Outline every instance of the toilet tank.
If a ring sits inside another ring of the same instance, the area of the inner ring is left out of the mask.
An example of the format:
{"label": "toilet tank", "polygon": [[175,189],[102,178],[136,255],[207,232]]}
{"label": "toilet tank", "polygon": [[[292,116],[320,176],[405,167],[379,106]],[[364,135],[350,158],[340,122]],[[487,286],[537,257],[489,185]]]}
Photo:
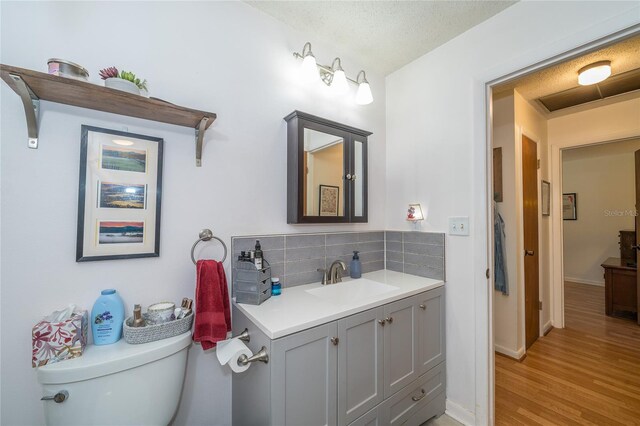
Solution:
{"label": "toilet tank", "polygon": [[43,401],[46,425],[167,425],[174,415],[178,406],[185,375],[188,349],[191,343],[191,332],[181,335],[145,344],[131,345],[122,340],[114,344],[105,346],[88,346],[81,357],[41,367],[37,369],[37,378],[43,389],[42,396],[52,396],[64,389],[69,397],[59,404],[52,400]]}

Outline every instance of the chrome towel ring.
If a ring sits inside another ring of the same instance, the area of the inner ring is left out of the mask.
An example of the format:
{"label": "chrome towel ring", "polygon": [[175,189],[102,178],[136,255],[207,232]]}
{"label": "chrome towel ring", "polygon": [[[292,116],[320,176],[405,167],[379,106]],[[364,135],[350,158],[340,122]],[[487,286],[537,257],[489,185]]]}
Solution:
{"label": "chrome towel ring", "polygon": [[194,256],[194,251],[198,243],[202,241],[208,241],[212,239],[219,241],[222,245],[224,249],[224,255],[221,261],[222,262],[226,261],[228,250],[227,252],[227,247],[223,240],[213,235],[212,231],[209,229],[202,229],[199,234],[199,238],[193,245],[191,251],[191,258],[194,265],[197,263]]}

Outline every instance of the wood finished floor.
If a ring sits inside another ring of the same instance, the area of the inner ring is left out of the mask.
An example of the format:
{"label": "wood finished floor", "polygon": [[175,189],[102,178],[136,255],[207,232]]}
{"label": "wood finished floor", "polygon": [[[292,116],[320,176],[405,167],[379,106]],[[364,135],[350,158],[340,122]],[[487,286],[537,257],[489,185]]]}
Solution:
{"label": "wood finished floor", "polygon": [[604,313],[604,287],[565,282],[565,329],[554,329],[531,346],[524,361],[520,362],[501,356],[496,356],[495,409],[496,425],[640,425],[640,326],[634,321],[607,317]]}

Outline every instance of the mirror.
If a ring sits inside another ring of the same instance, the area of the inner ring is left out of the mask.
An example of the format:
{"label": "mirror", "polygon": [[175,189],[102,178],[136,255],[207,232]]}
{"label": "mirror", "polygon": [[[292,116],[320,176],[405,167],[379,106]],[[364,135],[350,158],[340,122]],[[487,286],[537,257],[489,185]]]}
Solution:
{"label": "mirror", "polygon": [[344,217],[344,198],[343,175],[344,153],[344,139],[338,136],[306,128],[304,128],[304,181],[303,185],[304,191],[304,216],[325,216]]}
{"label": "mirror", "polygon": [[312,223],[334,223],[367,222],[368,218],[367,185],[367,138],[372,133],[298,111],[294,111],[285,118],[287,125],[287,222],[291,224]]}

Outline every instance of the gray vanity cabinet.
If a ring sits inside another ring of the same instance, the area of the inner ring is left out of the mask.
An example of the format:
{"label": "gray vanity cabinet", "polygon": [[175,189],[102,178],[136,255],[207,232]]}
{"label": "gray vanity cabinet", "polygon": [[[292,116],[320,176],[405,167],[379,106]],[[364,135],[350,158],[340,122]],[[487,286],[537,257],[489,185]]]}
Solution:
{"label": "gray vanity cabinet", "polygon": [[337,403],[336,392],[337,382],[337,351],[335,346],[337,330],[336,322],[327,324],[281,338],[273,341],[270,360],[273,364],[273,375],[271,395],[272,401],[272,424],[296,426],[305,425],[336,425]]}
{"label": "gray vanity cabinet", "polygon": [[419,374],[423,374],[440,363],[445,360],[445,319],[444,288],[439,288],[416,296],[418,302],[417,319],[419,342]]}
{"label": "gray vanity cabinet", "polygon": [[417,301],[416,296],[399,300],[384,306],[384,395],[386,399],[416,379],[419,375],[418,360],[418,343],[419,339],[417,325]]}
{"label": "gray vanity cabinet", "polygon": [[384,308],[380,307],[347,317],[338,321],[338,425],[344,425],[349,424],[383,401],[383,329]]}

